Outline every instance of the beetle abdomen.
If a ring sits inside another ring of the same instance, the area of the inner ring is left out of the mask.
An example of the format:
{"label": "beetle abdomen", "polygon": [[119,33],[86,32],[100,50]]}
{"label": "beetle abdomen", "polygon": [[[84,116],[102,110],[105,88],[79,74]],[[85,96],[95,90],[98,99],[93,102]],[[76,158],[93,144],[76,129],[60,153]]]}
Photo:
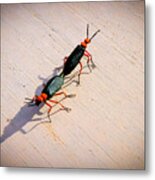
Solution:
{"label": "beetle abdomen", "polygon": [[74,69],[80,61],[80,60],[82,57],[84,53],[85,49],[85,48],[80,45],[78,45],[73,51],[68,58],[64,66],[63,72],[64,76],[65,76],[71,73],[72,69],[73,71]]}
{"label": "beetle abdomen", "polygon": [[46,99],[50,99],[60,88],[61,90],[61,88],[64,83],[64,78],[61,76],[54,76],[53,78],[48,81],[42,92],[43,93],[47,94],[48,98]]}

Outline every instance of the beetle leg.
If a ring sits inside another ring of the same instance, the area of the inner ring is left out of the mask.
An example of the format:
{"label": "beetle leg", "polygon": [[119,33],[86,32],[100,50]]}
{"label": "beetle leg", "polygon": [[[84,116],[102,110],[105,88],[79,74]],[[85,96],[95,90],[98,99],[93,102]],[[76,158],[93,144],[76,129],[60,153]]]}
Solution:
{"label": "beetle leg", "polygon": [[65,97],[66,99],[67,97],[70,98],[77,96],[74,94],[68,94],[68,95],[63,91],[61,92],[55,93],[54,96],[62,95],[62,93]]}
{"label": "beetle leg", "polygon": [[32,99],[27,97],[26,96],[25,100],[30,100],[28,101],[32,102],[36,99],[37,95],[35,95]]}
{"label": "beetle leg", "polygon": [[64,66],[68,58],[67,55],[65,58],[64,56],[63,62],[64,60],[64,64],[62,66],[55,68],[56,71],[60,71]]}
{"label": "beetle leg", "polygon": [[80,83],[80,76],[82,72],[82,69],[83,67],[81,62],[79,62],[80,68],[78,75],[78,80],[77,85],[81,84]]}
{"label": "beetle leg", "polygon": [[68,113],[71,109],[66,107],[58,101],[54,100],[48,100],[53,103],[58,104],[64,109],[62,110],[66,110]]}
{"label": "beetle leg", "polygon": [[45,102],[45,103],[48,107],[49,105],[48,116],[51,124],[50,113],[51,109],[52,111],[52,107],[49,103]]}
{"label": "beetle leg", "polygon": [[91,73],[91,69],[89,63],[91,60],[92,66],[92,68],[95,68],[96,66],[92,59],[92,55],[86,50],[85,49],[84,55],[88,58],[87,61],[87,65]]}
{"label": "beetle leg", "polygon": [[55,93],[54,96],[62,95],[63,94],[66,98],[67,96],[67,94],[63,91],[61,92]]}
{"label": "beetle leg", "polygon": [[90,71],[91,73],[92,71],[90,67],[89,63],[92,59],[92,58],[91,54],[87,51],[85,49],[84,55],[88,58],[87,61],[87,65]]}
{"label": "beetle leg", "polygon": [[67,56],[65,57],[64,58],[64,64],[65,64],[68,58]]}
{"label": "beetle leg", "polygon": [[28,104],[28,106],[35,106],[35,103],[34,103],[36,99],[37,95],[35,95],[32,99],[30,98],[25,97],[27,98],[24,99],[29,101],[27,103],[26,101],[24,102]]}

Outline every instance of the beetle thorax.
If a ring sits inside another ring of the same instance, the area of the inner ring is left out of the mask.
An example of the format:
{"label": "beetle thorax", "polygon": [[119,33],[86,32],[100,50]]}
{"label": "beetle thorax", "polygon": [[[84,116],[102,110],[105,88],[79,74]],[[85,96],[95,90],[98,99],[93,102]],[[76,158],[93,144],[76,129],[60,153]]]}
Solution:
{"label": "beetle thorax", "polygon": [[46,101],[47,97],[47,94],[43,93],[39,96],[37,96],[37,101],[44,102],[42,101]]}
{"label": "beetle thorax", "polygon": [[88,43],[90,43],[91,42],[89,38],[86,38],[82,43],[81,41],[81,45],[86,48]]}

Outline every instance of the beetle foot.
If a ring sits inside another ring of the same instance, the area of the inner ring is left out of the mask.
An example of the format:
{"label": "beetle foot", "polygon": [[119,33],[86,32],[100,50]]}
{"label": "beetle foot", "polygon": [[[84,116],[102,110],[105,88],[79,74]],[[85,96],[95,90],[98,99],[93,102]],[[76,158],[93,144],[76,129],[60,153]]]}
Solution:
{"label": "beetle foot", "polygon": [[94,63],[90,66],[93,68],[93,69],[97,67]]}
{"label": "beetle foot", "polygon": [[89,65],[88,67],[91,74],[92,70]]}
{"label": "beetle foot", "polygon": [[71,108],[65,107],[64,108],[65,111],[70,112],[71,110]]}
{"label": "beetle foot", "polygon": [[57,66],[54,70],[58,72],[64,67],[62,66],[58,67]]}
{"label": "beetle foot", "polygon": [[71,94],[67,95],[68,98],[72,98],[76,96],[76,94]]}
{"label": "beetle foot", "polygon": [[80,86],[80,81],[77,81],[76,84],[76,86]]}

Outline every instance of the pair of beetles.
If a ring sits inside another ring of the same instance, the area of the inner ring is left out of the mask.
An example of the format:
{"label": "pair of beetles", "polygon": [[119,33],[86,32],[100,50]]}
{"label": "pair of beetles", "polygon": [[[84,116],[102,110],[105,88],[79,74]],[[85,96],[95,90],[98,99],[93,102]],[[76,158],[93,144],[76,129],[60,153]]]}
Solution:
{"label": "pair of beetles", "polygon": [[82,70],[83,67],[81,61],[80,61],[83,56],[86,56],[87,58],[87,64],[90,71],[91,71],[90,66],[90,61],[92,63],[92,67],[95,67],[95,65],[93,62],[91,54],[86,50],[87,46],[100,30],[97,30],[89,39],[89,25],[87,25],[87,36],[81,44],[77,46],[69,56],[64,58],[64,64],[62,72],[60,74],[53,77],[49,80],[48,81],[44,87],[40,95],[39,96],[35,95],[33,99],[26,98],[26,99],[31,101],[27,103],[30,106],[38,106],[42,103],[45,103],[48,107],[49,105],[48,115],[49,115],[52,108],[52,106],[49,102],[56,104],[59,104],[64,110],[69,111],[70,109],[62,105],[59,101],[54,100],[50,99],[54,96],[60,95],[64,95],[66,97],[73,97],[74,95],[72,94],[68,95],[64,92],[58,92],[61,88],[64,83],[64,78],[73,71],[78,64],[80,65],[80,69],[78,75],[78,85],[80,82],[80,77]]}

